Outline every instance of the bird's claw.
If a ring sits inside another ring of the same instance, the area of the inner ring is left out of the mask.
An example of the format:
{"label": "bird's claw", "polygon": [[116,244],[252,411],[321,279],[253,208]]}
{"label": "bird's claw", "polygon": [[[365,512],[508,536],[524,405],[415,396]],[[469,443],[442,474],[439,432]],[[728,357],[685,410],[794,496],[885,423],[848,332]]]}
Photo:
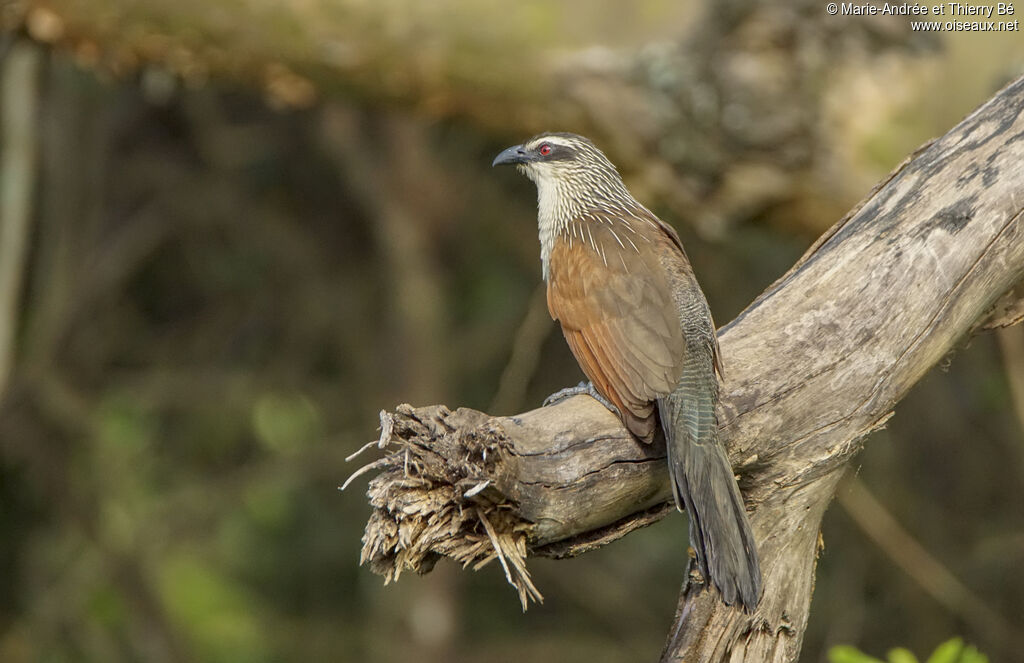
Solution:
{"label": "bird's claw", "polygon": [[609,401],[594,387],[593,383],[584,381],[573,387],[568,387],[560,390],[548,396],[543,402],[544,407],[554,405],[574,396],[581,395],[589,395],[600,403],[607,409],[617,416],[622,418],[618,408]]}
{"label": "bird's claw", "polygon": [[547,396],[543,402],[543,407],[554,405],[574,396],[582,394],[591,394],[592,383],[585,382],[581,381],[577,386],[564,388]]}

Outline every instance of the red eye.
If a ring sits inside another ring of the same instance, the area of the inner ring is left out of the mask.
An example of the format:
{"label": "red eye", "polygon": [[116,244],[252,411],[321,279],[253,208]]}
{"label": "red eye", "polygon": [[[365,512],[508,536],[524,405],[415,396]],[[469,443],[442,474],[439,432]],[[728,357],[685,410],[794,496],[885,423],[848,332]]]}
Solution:
{"label": "red eye", "polygon": [[551,146],[548,144],[544,144],[540,146],[538,151],[542,156],[546,156],[550,154],[552,150]]}

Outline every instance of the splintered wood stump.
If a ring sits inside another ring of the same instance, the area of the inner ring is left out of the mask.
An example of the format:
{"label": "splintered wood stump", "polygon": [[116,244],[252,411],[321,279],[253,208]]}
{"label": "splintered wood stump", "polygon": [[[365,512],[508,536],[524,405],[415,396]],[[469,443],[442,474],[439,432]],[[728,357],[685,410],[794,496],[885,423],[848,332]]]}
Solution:
{"label": "splintered wood stump", "polygon": [[610,412],[590,397],[576,397],[559,404],[511,417],[493,417],[464,407],[453,412],[442,406],[415,408],[403,404],[393,413],[382,413],[381,444],[399,449],[363,469],[384,470],[370,482],[368,493],[375,509],[364,536],[363,561],[388,580],[396,579],[404,569],[425,573],[441,555],[476,568],[499,558],[509,580],[517,588],[525,610],[528,599],[541,600],[541,594],[530,581],[524,562],[527,553],[556,557],[573,556],[618,538],[631,530],[656,521],[668,511],[671,497],[663,443],[648,445],[637,442]]}
{"label": "splintered wood stump", "polygon": [[[920,149],[815,244],[796,265],[719,333],[726,372],[719,415],[721,432],[740,482],[758,543],[765,583],[764,597],[753,615],[728,607],[691,572],[686,580],[662,660],[694,661],[791,661],[797,658],[808,618],[821,518],[850,459],[860,450],[864,437],[883,424],[912,385],[966,335],[982,327],[1017,323],[1024,314],[1019,283],[1024,275],[1024,79],[1018,79],[940,139]],[[398,449],[368,467],[382,472],[370,482],[369,493],[374,509],[364,540],[364,561],[391,580],[404,569],[424,571],[442,554],[474,567],[497,558],[524,601],[539,594],[526,573],[526,555],[571,556],[603,544],[667,513],[669,494],[662,447],[639,445],[600,404],[579,396],[556,406],[502,419],[463,409],[401,407],[394,415],[383,415],[381,443]]]}

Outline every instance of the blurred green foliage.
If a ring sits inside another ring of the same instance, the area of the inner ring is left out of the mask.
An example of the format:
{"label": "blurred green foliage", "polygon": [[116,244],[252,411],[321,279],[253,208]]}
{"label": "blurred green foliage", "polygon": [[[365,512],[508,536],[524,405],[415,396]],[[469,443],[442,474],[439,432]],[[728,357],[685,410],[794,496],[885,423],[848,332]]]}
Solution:
{"label": "blurred green foliage", "polygon": [[[974,646],[965,644],[961,638],[954,638],[939,645],[923,663],[988,663],[988,657],[978,651]],[[848,645],[840,645],[831,648],[828,653],[829,663],[886,663],[878,659],[863,653],[856,648]],[[887,653],[887,663],[918,663],[918,658],[911,652],[904,648],[894,648]]]}

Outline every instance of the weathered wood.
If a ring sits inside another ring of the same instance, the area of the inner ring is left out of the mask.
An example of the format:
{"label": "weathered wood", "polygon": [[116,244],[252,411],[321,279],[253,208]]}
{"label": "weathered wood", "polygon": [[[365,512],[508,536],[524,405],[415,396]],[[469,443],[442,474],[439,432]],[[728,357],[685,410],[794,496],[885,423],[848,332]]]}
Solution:
{"label": "weathered wood", "polygon": [[[848,463],[869,433],[883,425],[907,390],[967,333],[989,320],[1014,322],[1018,294],[1009,294],[1024,276],[1024,77],[1013,83],[949,132],[908,159],[855,210],[823,236],[792,269],[719,333],[726,372],[720,416],[722,431],[743,490],[759,546],[765,582],[764,600],[752,616],[727,607],[692,574],[682,590],[676,621],[662,660],[709,661],[793,661],[798,655],[808,616],[821,518]],[[630,439],[612,415],[584,397],[557,406],[508,418],[492,418],[471,411],[405,407],[386,424],[381,441],[401,443],[400,451],[377,464],[386,471],[370,483],[378,525],[393,519],[396,532],[428,529],[436,513],[407,518],[419,508],[398,498],[403,482],[434,490],[446,483],[456,489],[448,513],[478,507],[481,521],[461,521],[454,538],[470,533],[475,552],[452,555],[469,564],[495,557],[485,541],[504,548],[502,563],[526,597],[525,552],[569,555],[589,549],[663,514],[668,492],[658,446],[645,447]],[[370,524],[364,552],[380,571],[407,560],[388,559],[415,547],[415,536],[402,549],[395,534],[390,553]],[[453,540],[442,537],[411,567],[422,571]],[[501,516],[503,530],[490,524]]]}
{"label": "weathered wood", "polygon": [[[541,599],[521,562],[526,553],[556,557],[573,556],[606,543],[664,516],[670,495],[663,443],[644,445],[632,438],[616,417],[590,397],[576,397],[559,404],[511,417],[493,417],[464,407],[453,412],[442,406],[415,408],[403,404],[392,414],[382,413],[381,445],[398,445],[398,451],[366,467],[384,470],[370,482],[369,493],[374,510],[364,537],[363,561],[389,580],[397,578],[403,570],[429,571],[440,554],[476,568],[502,555],[515,561],[508,580],[518,589],[525,609],[527,598]],[[487,530],[501,520],[494,533]]]}
{"label": "weathered wood", "polygon": [[665,660],[787,661],[796,659],[807,619],[820,519],[849,460],[866,434],[883,423],[906,392],[1024,275],[1024,79],[1019,79],[945,135],[906,162],[854,213],[841,222],[790,271],[722,331],[721,346],[731,372],[725,404],[725,436],[744,466],[754,466],[745,494],[757,507],[752,518],[759,542],[766,579],[765,599],[752,620],[715,602],[713,595],[683,589],[675,634],[669,639]]}

